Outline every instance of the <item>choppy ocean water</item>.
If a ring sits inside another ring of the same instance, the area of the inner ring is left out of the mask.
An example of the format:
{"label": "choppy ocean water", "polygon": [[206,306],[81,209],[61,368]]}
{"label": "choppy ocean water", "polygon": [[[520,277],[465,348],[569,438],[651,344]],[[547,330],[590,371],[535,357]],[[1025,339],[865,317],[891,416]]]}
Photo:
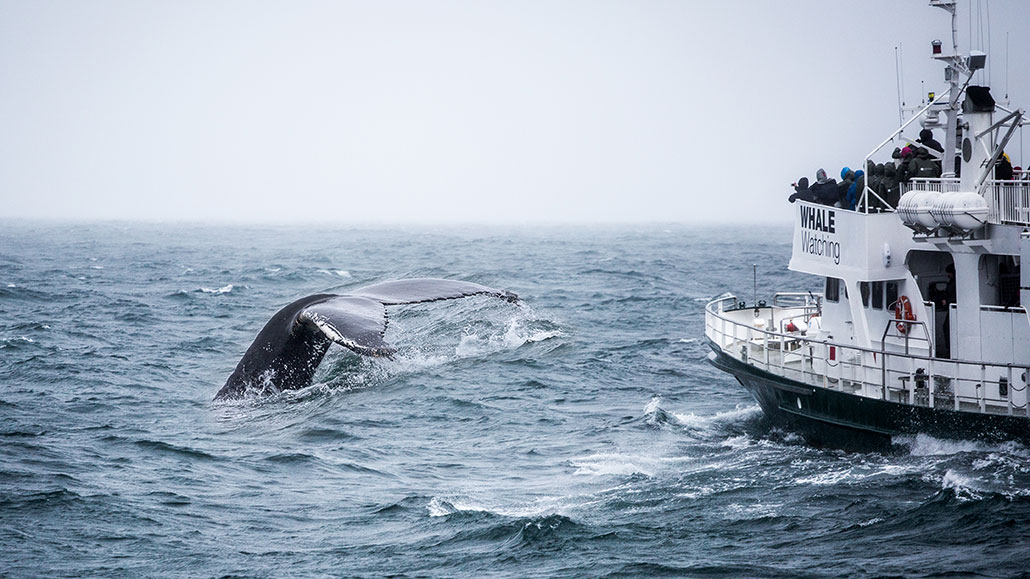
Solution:
{"label": "choppy ocean water", "polygon": [[[704,362],[703,307],[707,299],[729,289],[751,295],[751,263],[758,263],[760,294],[791,288],[814,289],[813,280],[786,271],[791,230],[777,227],[372,228],[220,227],[103,224],[81,225],[5,222],[0,229],[0,575],[11,576],[615,576],[860,576],[1021,575],[1030,570],[1030,449],[1014,443],[995,445],[917,437],[900,441],[894,453],[858,453],[808,447],[797,436],[771,427],[742,387]],[[417,275],[469,280],[518,292],[524,307],[484,298],[393,308],[387,339],[401,350],[394,360],[362,359],[334,347],[308,389],[223,403],[211,401],[257,332],[279,307],[308,293],[341,291],[384,280]]]}

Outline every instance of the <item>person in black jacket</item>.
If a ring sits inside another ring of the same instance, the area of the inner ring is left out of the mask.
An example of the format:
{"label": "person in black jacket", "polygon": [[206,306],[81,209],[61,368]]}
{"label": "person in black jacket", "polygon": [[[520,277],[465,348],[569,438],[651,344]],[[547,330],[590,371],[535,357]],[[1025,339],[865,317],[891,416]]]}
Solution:
{"label": "person in black jacket", "polygon": [[932,130],[924,128],[920,133],[920,137],[916,140],[925,147],[943,153],[945,148],[937,141],[933,137]]}
{"label": "person in black jacket", "polygon": [[834,205],[838,200],[838,191],[836,182],[833,178],[828,178],[824,169],[820,168],[816,174],[817,182],[811,186],[809,190],[817,202],[826,205]]}
{"label": "person in black jacket", "polygon": [[887,204],[894,208],[896,208],[900,199],[900,189],[899,182],[896,175],[896,169],[893,163],[889,163],[884,166],[884,175],[880,184],[880,195]]}
{"label": "person in black jacket", "polygon": [[930,157],[928,151],[922,147],[917,147],[914,158],[908,163],[907,174],[908,178],[915,178],[919,179],[932,178],[938,178],[941,174],[941,169]]}
{"label": "person in black jacket", "polygon": [[817,201],[809,186],[809,181],[807,177],[802,177],[793,185],[796,192],[789,196],[789,202],[793,203],[797,200],[807,201],[812,202]]}
{"label": "person in black jacket", "polygon": [[994,175],[995,180],[1014,180],[1014,172],[1013,167],[1007,155],[1003,152],[995,164]]}

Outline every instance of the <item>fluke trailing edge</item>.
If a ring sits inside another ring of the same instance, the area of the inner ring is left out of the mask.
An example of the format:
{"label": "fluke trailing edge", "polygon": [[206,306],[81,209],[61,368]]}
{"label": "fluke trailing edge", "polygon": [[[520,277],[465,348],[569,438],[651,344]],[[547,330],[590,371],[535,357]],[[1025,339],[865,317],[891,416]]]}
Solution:
{"label": "fluke trailing edge", "polygon": [[515,294],[473,283],[442,279],[423,278],[392,281],[367,286],[344,295],[318,294],[299,299],[278,311],[260,332],[224,385],[216,395],[215,400],[241,397],[249,385],[269,385],[279,389],[297,389],[307,386],[332,342],[342,345],[359,354],[379,357],[392,355],[396,350],[383,340],[387,324],[386,306],[419,303],[481,295],[491,295],[514,303],[519,300]]}

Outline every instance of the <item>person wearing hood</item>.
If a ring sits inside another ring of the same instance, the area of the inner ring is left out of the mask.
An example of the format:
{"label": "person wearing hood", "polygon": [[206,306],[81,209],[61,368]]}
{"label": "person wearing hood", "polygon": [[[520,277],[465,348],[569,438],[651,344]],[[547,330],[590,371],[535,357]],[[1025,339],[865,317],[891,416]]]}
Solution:
{"label": "person wearing hood", "polygon": [[816,202],[826,205],[833,205],[838,199],[837,183],[834,179],[828,178],[824,169],[820,168],[816,174],[816,183],[810,186],[809,190]]}
{"label": "person wearing hood", "polygon": [[812,202],[817,201],[809,186],[809,181],[807,177],[801,177],[794,185],[795,192],[789,198],[789,202],[793,203],[797,200]]}
{"label": "person wearing hood", "polygon": [[902,162],[901,155],[901,148],[897,147],[892,151],[892,161],[896,169],[901,166]]}
{"label": "person wearing hood", "polygon": [[996,162],[994,170],[994,180],[1001,180],[1010,181],[1014,179],[1014,170],[1008,155],[1003,152]]}
{"label": "person wearing hood", "polygon": [[850,210],[855,210],[860,199],[865,186],[865,172],[861,169],[853,172],[854,179],[849,186],[846,196],[844,207]]}
{"label": "person wearing hood", "polygon": [[941,173],[940,167],[931,159],[927,150],[922,147],[917,147],[913,159],[909,161],[907,168],[907,176],[909,179],[914,178],[923,179],[940,177]]}
{"label": "person wearing hood", "polygon": [[879,193],[881,198],[892,208],[896,208],[900,199],[900,186],[896,174],[897,172],[895,166],[891,163],[884,165],[884,173],[880,185]]}
{"label": "person wearing hood", "polygon": [[932,130],[925,128],[921,130],[919,137],[916,142],[920,142],[923,146],[941,153],[944,153],[944,148],[933,136]]}
{"label": "person wearing hood", "polygon": [[856,177],[855,172],[848,167],[843,167],[840,173],[841,181],[837,184],[839,206],[843,208],[847,208],[847,196],[850,189],[853,184]]}
{"label": "person wearing hood", "polygon": [[878,211],[884,209],[882,201],[876,197],[878,196],[882,198],[880,194],[880,184],[883,176],[884,168],[884,164],[877,164],[870,160],[867,164],[867,172],[865,176],[859,180],[857,193],[860,201],[859,208],[863,211],[865,206],[861,204],[861,201],[864,189],[867,186],[871,193],[867,197],[867,204],[869,208]]}
{"label": "person wearing hood", "polygon": [[899,162],[896,168],[897,177],[900,182],[906,182],[909,180],[910,176],[908,172],[910,163],[913,159],[913,152],[911,147],[905,146],[899,152]]}

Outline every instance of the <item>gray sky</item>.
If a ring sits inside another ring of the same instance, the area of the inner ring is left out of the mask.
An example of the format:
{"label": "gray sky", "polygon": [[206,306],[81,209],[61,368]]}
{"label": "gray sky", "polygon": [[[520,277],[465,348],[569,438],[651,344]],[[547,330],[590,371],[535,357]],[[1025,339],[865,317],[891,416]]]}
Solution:
{"label": "gray sky", "polygon": [[[393,2],[91,1],[0,0],[0,217],[177,220],[398,222],[788,221],[790,183],[822,166],[835,174],[843,163],[854,166],[898,124],[894,46],[903,45],[906,101],[917,104],[922,91],[943,86],[943,69],[928,58],[932,38],[950,39],[949,17],[923,0],[803,1],[397,1]],[[1008,90],[1014,105],[1030,107],[1030,80],[1025,74],[1030,48],[1030,2],[1023,0],[959,0],[964,17],[971,3],[990,10],[991,80],[997,99]],[[1009,148],[1017,165],[1030,161],[1018,144]],[[963,18],[959,40],[966,51],[970,29]],[[1011,78],[1006,88],[1005,49],[1007,31]]]}

